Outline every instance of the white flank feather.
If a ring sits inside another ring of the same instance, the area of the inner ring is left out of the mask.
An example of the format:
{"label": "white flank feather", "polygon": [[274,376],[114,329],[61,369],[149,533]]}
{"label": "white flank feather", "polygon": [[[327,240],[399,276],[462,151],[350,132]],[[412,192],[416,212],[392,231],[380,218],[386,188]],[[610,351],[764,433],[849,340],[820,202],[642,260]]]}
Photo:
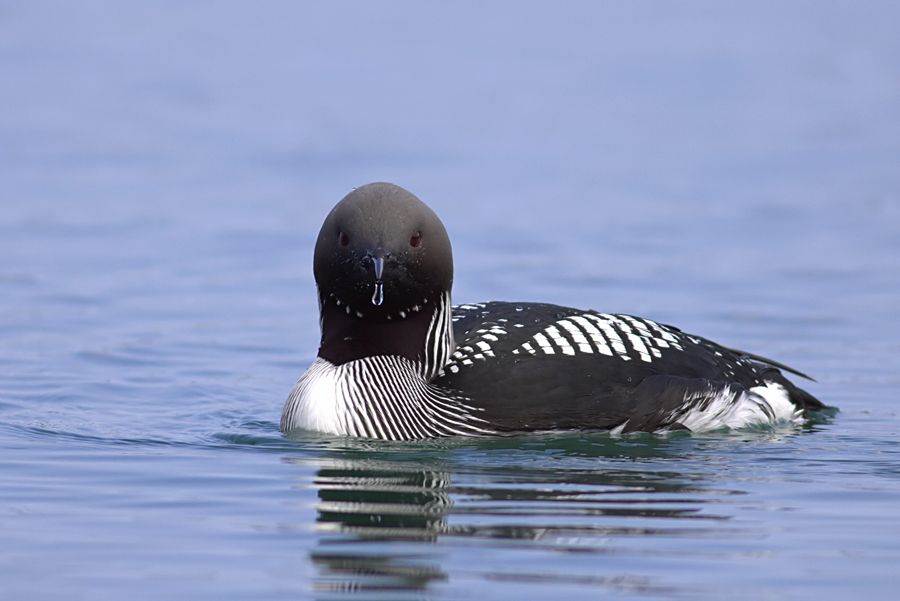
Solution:
{"label": "white flank feather", "polygon": [[769,382],[764,385],[754,387],[736,397],[729,386],[717,393],[703,408],[691,408],[678,418],[678,422],[692,431],[697,432],[770,425],[790,421],[801,421],[802,412],[790,402],[786,391],[780,384]]}

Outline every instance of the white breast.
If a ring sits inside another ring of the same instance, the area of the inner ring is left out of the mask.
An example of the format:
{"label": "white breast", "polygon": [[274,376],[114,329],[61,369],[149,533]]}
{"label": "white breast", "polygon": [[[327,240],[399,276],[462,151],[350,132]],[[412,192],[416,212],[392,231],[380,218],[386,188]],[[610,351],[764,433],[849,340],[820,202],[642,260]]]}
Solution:
{"label": "white breast", "polygon": [[480,435],[492,433],[485,421],[475,415],[480,411],[467,403],[468,399],[430,385],[407,359],[394,356],[373,356],[337,366],[319,357],[297,382],[284,405],[281,422],[282,432],[302,429],[340,435],[397,440],[408,440],[457,435]]}
{"label": "white breast", "polygon": [[312,430],[339,435],[351,435],[347,427],[346,410],[341,389],[342,374],[340,368],[321,358],[317,359],[297,381],[284,405],[280,427],[282,431],[287,432],[296,429]]}

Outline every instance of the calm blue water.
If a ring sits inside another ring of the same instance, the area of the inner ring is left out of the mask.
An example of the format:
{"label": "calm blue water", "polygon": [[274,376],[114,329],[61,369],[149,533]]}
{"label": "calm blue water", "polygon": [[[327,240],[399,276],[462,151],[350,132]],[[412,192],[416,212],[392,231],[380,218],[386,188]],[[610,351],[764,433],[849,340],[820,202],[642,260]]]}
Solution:
{"label": "calm blue water", "polygon": [[[0,596],[4,599],[594,599],[890,599],[900,584],[900,106],[900,11],[895,3],[454,3],[5,2],[0,2]],[[528,300],[642,315],[785,362],[817,378],[805,387],[838,409],[804,426],[696,436],[548,435],[396,444],[305,435],[289,441],[277,429],[283,398],[316,354],[318,329],[311,265],[313,243],[324,215],[353,185],[390,180],[415,192],[442,216],[456,248],[455,301]]]}

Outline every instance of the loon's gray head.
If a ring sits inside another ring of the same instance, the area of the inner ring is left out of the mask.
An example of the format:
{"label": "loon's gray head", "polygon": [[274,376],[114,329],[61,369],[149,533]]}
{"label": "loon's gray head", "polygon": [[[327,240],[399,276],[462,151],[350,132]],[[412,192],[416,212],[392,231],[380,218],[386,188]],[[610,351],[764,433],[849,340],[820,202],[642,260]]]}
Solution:
{"label": "loon's gray head", "polygon": [[449,303],[453,274],[452,251],[448,235],[441,221],[431,209],[410,192],[390,183],[373,183],[355,189],[338,203],[325,219],[315,247],[314,274],[319,293],[322,327],[322,346],[319,354],[337,364],[375,354],[397,354],[415,361],[421,358],[429,323],[437,307]]}

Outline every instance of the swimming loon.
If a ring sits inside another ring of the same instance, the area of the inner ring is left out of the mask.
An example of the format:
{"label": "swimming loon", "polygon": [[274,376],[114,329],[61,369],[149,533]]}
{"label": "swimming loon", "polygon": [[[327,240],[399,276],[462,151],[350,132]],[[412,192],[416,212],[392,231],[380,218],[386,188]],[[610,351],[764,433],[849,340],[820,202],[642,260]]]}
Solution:
{"label": "swimming loon", "polygon": [[822,403],[790,382],[780,370],[807,376],[774,361],[732,349],[643,318],[581,310],[548,304],[492,302],[451,307],[453,266],[450,239],[438,216],[413,194],[391,183],[373,183],[355,189],[335,206],[323,224],[315,246],[314,271],[320,310],[321,343],[317,359],[296,383],[284,405],[280,426],[283,433],[301,429],[351,436],[403,440],[462,435],[491,435],[550,430],[608,430],[615,433],[713,430],[802,420],[810,410],[822,409]]}

